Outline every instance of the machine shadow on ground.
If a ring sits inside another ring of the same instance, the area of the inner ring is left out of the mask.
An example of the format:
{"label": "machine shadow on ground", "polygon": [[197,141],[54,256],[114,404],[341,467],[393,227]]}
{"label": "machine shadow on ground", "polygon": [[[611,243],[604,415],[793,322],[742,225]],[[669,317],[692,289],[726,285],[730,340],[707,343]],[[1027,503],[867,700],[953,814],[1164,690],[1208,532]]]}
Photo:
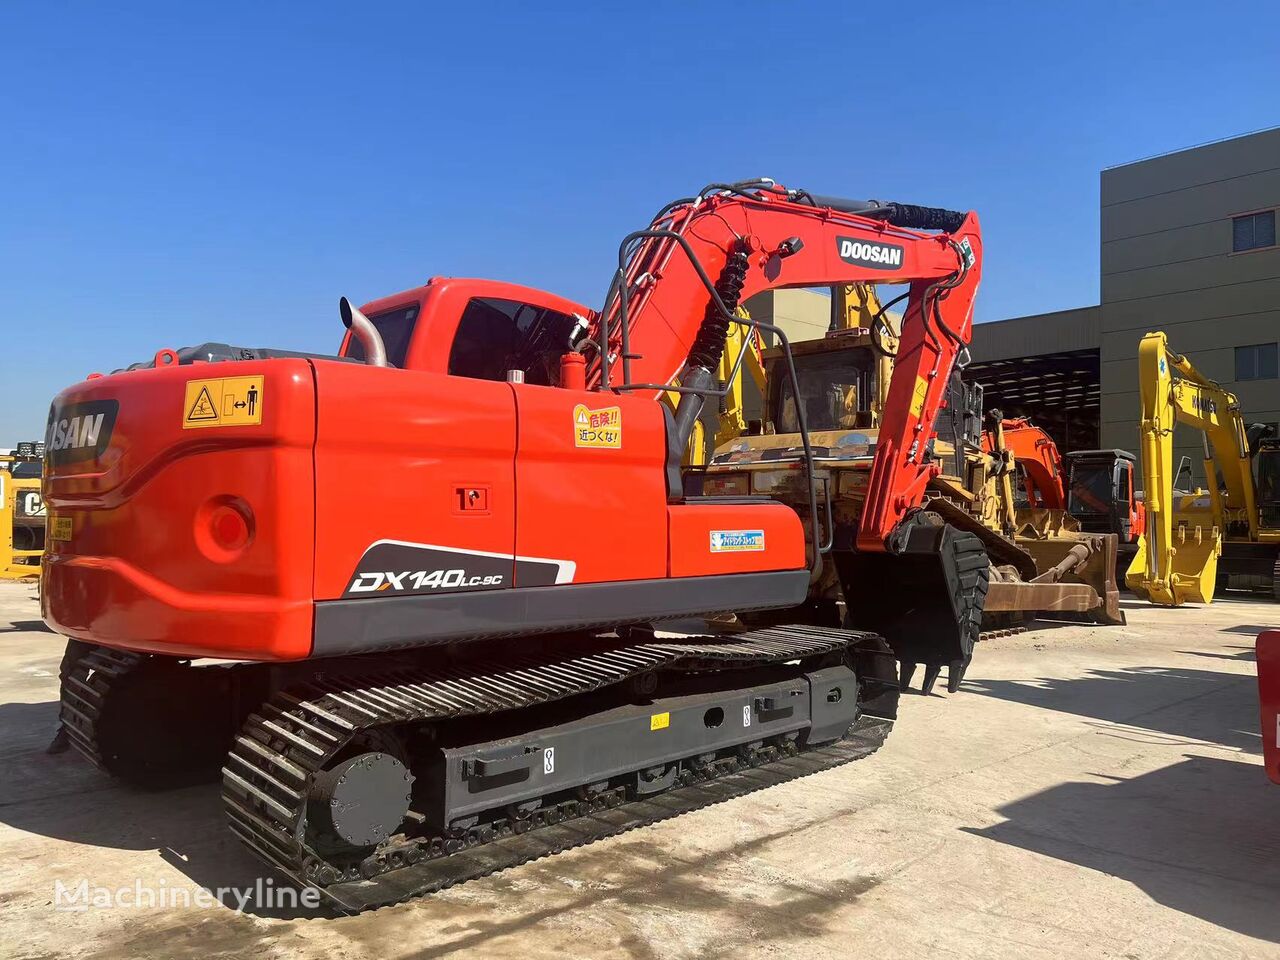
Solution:
{"label": "machine shadow on ground", "polygon": [[[663,904],[665,909],[721,916],[727,926],[748,907],[754,916],[749,941],[798,939],[816,933],[825,925],[823,915],[844,907],[880,883],[875,877],[833,878],[827,883],[802,884],[780,881],[775,898],[764,904],[757,898],[743,900],[717,878],[729,861],[755,855],[794,832],[794,826],[676,862],[645,839],[622,838],[521,867],[521,892],[528,897],[532,888],[545,887],[545,898],[533,893],[534,906],[527,910],[492,912],[489,895],[465,905],[430,897],[394,910],[430,911],[445,937],[416,956],[435,957],[518,933],[547,918],[589,910],[603,898],[642,910]],[[42,752],[58,716],[56,702],[0,705],[0,728],[17,732],[34,746],[0,757],[0,822],[19,830],[80,845],[136,852],[155,851],[156,858],[182,873],[193,884],[210,890],[253,887],[257,879],[270,877],[278,887],[287,883],[244,849],[226,828],[217,781],[158,792],[130,787],[112,780],[73,751],[53,756]],[[264,909],[250,902],[243,911],[250,917],[290,920],[320,918],[342,921],[345,931],[357,935],[366,920],[386,915],[382,912],[344,919],[326,910]],[[165,931],[163,922],[145,937],[167,955],[180,928]],[[222,897],[229,922],[227,936],[245,937],[244,918],[232,917],[233,897]],[[508,875],[473,882],[477,888],[511,889]],[[569,870],[587,889],[567,888],[562,881]],[[638,940],[630,946],[637,956],[648,955],[648,944]],[[141,866],[137,871],[145,878],[152,868]]]}
{"label": "machine shadow on ground", "polygon": [[23,633],[38,632],[51,633],[55,632],[41,620],[20,620],[16,621],[11,621],[8,626],[0,627],[0,633]]}
{"label": "machine shadow on ground", "polygon": [[1261,754],[1256,680],[1252,676],[1195,669],[1150,666],[1111,670],[1091,669],[1082,677],[1068,679],[1045,677],[1028,680],[971,679],[965,683],[968,692],[1114,724],[1118,724],[1187,742],[1209,742],[1253,754]]}
{"label": "machine shadow on ground", "polygon": [[1165,906],[1246,935],[1280,943],[1280,914],[1274,907],[1280,896],[1280,822],[1275,818],[1276,792],[1258,765],[1202,756],[1187,756],[1180,762],[1130,779],[1104,778],[1111,782],[1075,782],[1060,784],[997,809],[1007,821],[985,829],[964,828],[967,832],[1127,880]]}
{"label": "machine shadow on ground", "polygon": [[[259,864],[226,829],[216,780],[171,790],[146,790],[117,783],[72,750],[51,756],[44,751],[55,729],[58,710],[56,701],[33,704],[0,703],[0,727],[19,747],[0,755],[0,822],[25,832],[87,846],[128,851],[153,851],[198,885],[214,891],[219,887],[252,887],[259,877],[273,876],[273,882],[284,883]],[[314,910],[249,910],[245,912],[270,917],[315,916]]]}

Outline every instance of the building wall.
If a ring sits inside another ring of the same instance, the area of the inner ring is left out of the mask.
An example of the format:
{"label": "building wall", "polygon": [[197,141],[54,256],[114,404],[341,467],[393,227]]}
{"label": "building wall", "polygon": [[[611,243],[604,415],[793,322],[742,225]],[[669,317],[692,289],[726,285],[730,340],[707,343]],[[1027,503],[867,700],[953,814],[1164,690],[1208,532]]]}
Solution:
{"label": "building wall", "polygon": [[[1235,346],[1280,341],[1280,247],[1232,253],[1232,216],[1280,205],[1280,128],[1104,170],[1101,177],[1101,423],[1102,445],[1135,448],[1137,441],[1137,346],[1143,335],[1150,330],[1165,330],[1173,349],[1188,356],[1198,369],[1236,393],[1249,420],[1280,422],[1280,379],[1235,382]],[[1192,431],[1179,430],[1175,435],[1175,457],[1190,456],[1196,481],[1203,483],[1200,438]]]}
{"label": "building wall", "polygon": [[985,407],[1000,410],[1007,417],[1028,416],[1051,436],[1061,451],[1096,448],[1099,444],[1099,362],[1100,310],[1092,306],[975,325],[970,346],[971,361],[964,378],[983,386]]}
{"label": "building wall", "polygon": [[[744,305],[753,318],[781,327],[792,342],[816,339],[825,336],[830,324],[831,312],[831,299],[826,293],[808,289],[777,289],[763,292],[749,299]],[[766,337],[767,345],[773,345],[772,338]]]}
{"label": "building wall", "polygon": [[[831,298],[818,291],[798,288],[770,290],[760,293],[746,301],[743,306],[754,319],[781,327],[791,343],[824,337],[830,324],[831,310]],[[754,382],[748,377],[743,382],[743,409],[746,420],[760,419],[763,415],[764,400]],[[773,335],[763,334],[765,347],[775,346]],[[712,423],[709,428],[713,435],[717,427]]]}

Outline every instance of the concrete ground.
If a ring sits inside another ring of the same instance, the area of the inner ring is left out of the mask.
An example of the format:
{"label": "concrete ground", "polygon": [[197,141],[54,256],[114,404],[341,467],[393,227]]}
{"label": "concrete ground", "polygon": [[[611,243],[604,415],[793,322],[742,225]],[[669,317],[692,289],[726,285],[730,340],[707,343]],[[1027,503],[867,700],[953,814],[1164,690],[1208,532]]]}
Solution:
{"label": "concrete ground", "polygon": [[486,957],[921,957],[1280,957],[1280,793],[1261,769],[1252,644],[1258,630],[1280,623],[1280,606],[1231,600],[1172,612],[1127,600],[1128,627],[1055,626],[982,644],[962,694],[905,698],[900,722],[880,754],[863,761],[463,886],[426,900],[353,918],[318,918],[289,910],[237,912],[229,907],[55,910],[55,886],[132,887],[136,880],[156,891],[245,886],[268,874],[224,832],[213,785],[153,794],[115,785],[74,754],[44,755],[55,722],[60,638],[43,630],[32,587],[0,583],[0,954],[15,957],[83,956],[429,958],[468,953]]}

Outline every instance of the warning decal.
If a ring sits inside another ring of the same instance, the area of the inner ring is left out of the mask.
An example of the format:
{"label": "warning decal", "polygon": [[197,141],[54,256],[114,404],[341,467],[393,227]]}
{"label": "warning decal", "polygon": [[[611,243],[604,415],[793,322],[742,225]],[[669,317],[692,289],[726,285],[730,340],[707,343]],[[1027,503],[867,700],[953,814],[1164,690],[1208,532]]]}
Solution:
{"label": "warning decal", "polygon": [[620,449],[622,437],[621,412],[620,407],[613,407],[597,410],[592,410],[579,403],[573,410],[575,447]]}
{"label": "warning decal", "polygon": [[260,424],[262,419],[263,376],[251,376],[187,381],[183,411],[182,428],[247,426]]}
{"label": "warning decal", "polygon": [[916,380],[910,407],[911,416],[918,417],[922,414],[928,389],[929,381],[925,376],[919,376]]}

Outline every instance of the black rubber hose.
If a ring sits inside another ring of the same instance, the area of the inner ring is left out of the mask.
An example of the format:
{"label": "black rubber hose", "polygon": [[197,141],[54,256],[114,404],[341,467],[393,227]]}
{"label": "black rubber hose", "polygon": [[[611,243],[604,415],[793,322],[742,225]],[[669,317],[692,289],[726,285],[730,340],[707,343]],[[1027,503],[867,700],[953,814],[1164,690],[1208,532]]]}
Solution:
{"label": "black rubber hose", "polygon": [[895,203],[884,204],[887,214],[875,213],[870,215],[896,226],[911,229],[937,230],[950,233],[956,232],[964,222],[967,214],[960,212],[937,208]]}
{"label": "black rubber hose", "polygon": [[[711,371],[718,369],[725,347],[730,321],[720,311],[714,300],[708,303],[703,320],[690,351],[688,362],[692,366],[699,366]],[[744,243],[737,242],[714,286],[728,312],[732,313],[738,306],[749,265],[748,253]]]}

